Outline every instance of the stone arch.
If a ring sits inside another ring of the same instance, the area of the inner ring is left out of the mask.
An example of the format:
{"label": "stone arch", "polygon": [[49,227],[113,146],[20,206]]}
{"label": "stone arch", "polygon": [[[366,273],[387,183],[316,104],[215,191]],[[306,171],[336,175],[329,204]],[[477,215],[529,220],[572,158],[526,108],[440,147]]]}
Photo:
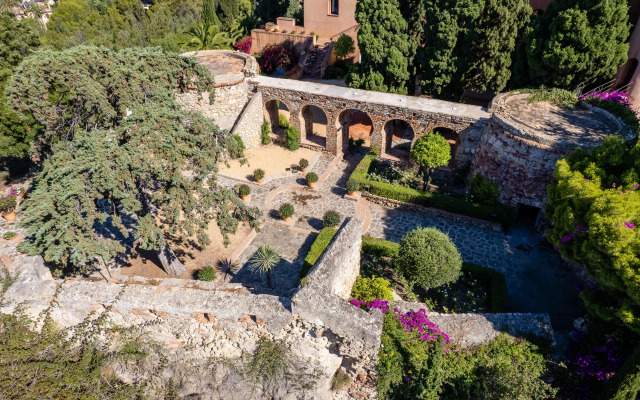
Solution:
{"label": "stone arch", "polygon": [[455,163],[456,159],[456,154],[457,150],[461,143],[461,138],[459,134],[456,130],[449,127],[438,126],[432,129],[432,134],[437,134],[444,137],[447,142],[449,143],[451,151],[451,158],[449,162],[448,167],[452,168]]}
{"label": "stone arch", "polygon": [[408,161],[410,157],[410,153],[416,134],[415,129],[411,123],[402,119],[392,119],[385,122],[383,129],[384,137],[384,154],[392,158],[396,158],[404,161]]}
{"label": "stone arch", "polygon": [[328,122],[329,120],[326,112],[322,108],[312,104],[306,104],[302,106],[300,114],[301,136],[301,140],[326,148],[327,142],[327,137],[329,125]]}
{"label": "stone arch", "polygon": [[337,137],[337,143],[342,143],[342,150],[345,154],[348,150],[349,137],[352,137],[356,140],[360,139],[364,140],[363,147],[370,147],[374,128],[373,120],[367,113],[356,109],[344,109],[338,113],[335,123],[335,130]]}
{"label": "stone arch", "polygon": [[275,99],[270,99],[264,102],[264,114],[265,120],[269,121],[271,128],[272,132],[277,135],[283,135],[284,131],[283,129],[279,127],[279,115],[283,114],[288,122],[290,119],[290,112],[291,108],[287,104],[281,100]]}

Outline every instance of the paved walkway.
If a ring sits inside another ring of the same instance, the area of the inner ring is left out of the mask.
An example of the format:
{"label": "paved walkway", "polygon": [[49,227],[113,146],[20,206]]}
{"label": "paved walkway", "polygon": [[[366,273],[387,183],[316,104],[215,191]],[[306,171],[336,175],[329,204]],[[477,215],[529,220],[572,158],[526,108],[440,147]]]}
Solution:
{"label": "paved walkway", "polygon": [[[449,235],[458,248],[465,261],[493,268],[504,273],[507,279],[508,291],[507,310],[511,312],[549,313],[555,330],[568,332],[574,319],[582,314],[577,291],[573,288],[575,279],[565,262],[553,251],[544,238],[532,231],[533,221],[518,220],[508,234],[470,226],[444,218],[428,216],[412,210],[390,209],[367,203],[363,198],[356,202],[344,198],[346,181],[360,158],[354,156],[346,161],[324,153],[312,169],[321,178],[314,190],[306,188],[303,174],[294,174],[263,185],[252,184],[252,198],[250,203],[265,209],[265,222],[261,231],[253,242],[244,250],[239,259],[242,265],[233,281],[243,283],[257,292],[288,296],[295,290],[299,280],[299,272],[308,251],[322,225],[322,214],[331,209],[338,211],[343,218],[357,215],[365,220],[365,233],[371,236],[397,242],[408,232],[418,227],[434,227]],[[267,287],[265,278],[254,275],[249,271],[247,262],[261,244],[270,244],[278,250],[282,257],[281,263],[273,272],[273,288]],[[284,202],[291,202],[295,208],[294,220],[286,224],[278,217],[276,209]],[[219,179],[220,184],[237,185],[231,180]]]}

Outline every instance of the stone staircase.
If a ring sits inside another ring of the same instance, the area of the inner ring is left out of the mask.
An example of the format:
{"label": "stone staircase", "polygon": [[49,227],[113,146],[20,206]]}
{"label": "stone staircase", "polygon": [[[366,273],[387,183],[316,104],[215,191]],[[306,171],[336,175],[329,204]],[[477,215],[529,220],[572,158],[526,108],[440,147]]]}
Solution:
{"label": "stone staircase", "polygon": [[317,45],[310,50],[309,56],[305,64],[303,72],[303,78],[321,78],[321,67],[331,43],[327,42],[322,45]]}

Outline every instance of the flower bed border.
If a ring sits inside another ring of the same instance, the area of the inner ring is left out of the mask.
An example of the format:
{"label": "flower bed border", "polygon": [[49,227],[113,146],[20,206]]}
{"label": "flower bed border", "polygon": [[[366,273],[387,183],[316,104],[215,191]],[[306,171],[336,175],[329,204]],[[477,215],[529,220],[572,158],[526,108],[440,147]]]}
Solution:
{"label": "flower bed border", "polygon": [[498,222],[506,230],[514,221],[516,213],[514,208],[506,206],[490,206],[468,202],[464,200],[448,196],[395,185],[383,182],[372,181],[366,178],[371,164],[378,156],[371,154],[367,154],[354,170],[349,179],[360,183],[363,188],[368,187],[367,193],[363,192],[363,196],[374,200],[379,197],[404,203],[408,206],[417,205],[442,210],[460,216],[465,216],[481,220]]}
{"label": "flower bed border", "polygon": [[[462,272],[469,272],[488,286],[489,310],[492,313],[505,313],[507,287],[505,275],[498,271],[488,267],[485,267],[463,261]],[[327,247],[337,232],[337,229],[331,228],[323,228],[319,233],[312,245],[300,272],[300,279],[304,278]],[[362,249],[378,256],[391,257],[396,254],[399,248],[399,244],[381,239],[362,235]]]}

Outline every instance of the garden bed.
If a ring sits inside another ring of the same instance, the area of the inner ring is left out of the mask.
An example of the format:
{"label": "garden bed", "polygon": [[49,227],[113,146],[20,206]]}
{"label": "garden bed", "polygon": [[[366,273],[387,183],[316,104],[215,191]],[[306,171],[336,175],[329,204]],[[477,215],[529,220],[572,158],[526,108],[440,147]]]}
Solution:
{"label": "garden bed", "polygon": [[378,163],[374,163],[377,159],[376,155],[368,154],[362,160],[351,175],[350,179],[357,182],[371,194],[389,199],[431,207],[484,220],[499,222],[505,230],[513,223],[516,213],[512,207],[498,205],[492,206],[469,202],[465,199],[457,198],[447,195],[431,193],[418,189],[414,178],[410,176],[402,176],[396,172],[382,172]]}
{"label": "garden bed", "polygon": [[[506,281],[503,274],[493,269],[463,262],[461,278],[454,283],[430,290],[426,292],[417,289],[413,291],[407,289],[406,281],[399,276],[393,267],[392,260],[399,248],[399,244],[381,239],[362,236],[361,277],[381,277],[389,281],[394,289],[404,300],[413,301],[418,300],[427,304],[432,311],[452,313],[470,312],[485,313],[500,313],[505,311],[506,291]],[[337,231],[331,228],[324,228],[320,232],[311,247],[300,273],[301,280],[305,277],[326,248]]]}

